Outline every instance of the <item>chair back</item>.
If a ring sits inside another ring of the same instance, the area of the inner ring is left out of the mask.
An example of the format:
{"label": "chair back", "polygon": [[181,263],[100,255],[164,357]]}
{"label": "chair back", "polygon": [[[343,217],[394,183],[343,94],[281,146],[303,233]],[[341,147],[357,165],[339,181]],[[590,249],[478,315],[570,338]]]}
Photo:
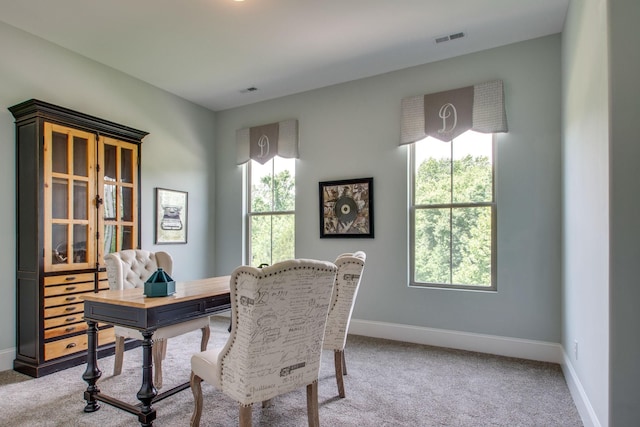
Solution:
{"label": "chair back", "polygon": [[360,284],[366,259],[366,253],[359,251],[352,254],[348,253],[340,255],[335,262],[338,270],[333,291],[331,304],[328,315],[323,347],[328,350],[343,350],[345,347],[347,335],[353,309]]}
{"label": "chair back", "polygon": [[261,269],[245,266],[238,267],[231,275],[230,288],[232,307],[232,329],[226,345],[219,353],[216,373],[219,384],[226,393],[243,405],[269,400],[273,397],[310,384],[318,380],[323,339],[330,299],[337,269],[333,262],[299,259],[286,261]]}
{"label": "chair back", "polygon": [[144,288],[144,283],[158,268],[162,268],[167,274],[171,275],[173,262],[170,254],[166,252],[154,252],[138,249],[130,249],[108,254],[104,257],[110,289],[115,290],[134,288]]}

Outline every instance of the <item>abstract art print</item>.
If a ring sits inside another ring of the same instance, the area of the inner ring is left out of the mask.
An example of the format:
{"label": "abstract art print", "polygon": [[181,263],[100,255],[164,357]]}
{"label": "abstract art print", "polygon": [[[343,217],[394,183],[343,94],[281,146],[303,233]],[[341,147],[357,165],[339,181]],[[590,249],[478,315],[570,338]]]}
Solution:
{"label": "abstract art print", "polygon": [[319,182],[320,208],[320,238],[374,238],[373,207],[373,178],[363,178],[344,180]]}

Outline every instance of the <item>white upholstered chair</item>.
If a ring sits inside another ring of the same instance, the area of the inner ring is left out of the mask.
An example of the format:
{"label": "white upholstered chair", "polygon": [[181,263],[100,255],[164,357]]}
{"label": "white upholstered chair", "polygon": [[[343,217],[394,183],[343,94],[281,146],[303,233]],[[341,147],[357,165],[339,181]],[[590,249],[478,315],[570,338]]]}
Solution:
{"label": "white upholstered chair", "polygon": [[333,262],[299,259],[281,262],[262,269],[245,266],[238,267],[231,275],[230,284],[232,323],[232,329],[225,346],[221,349],[193,354],[191,361],[191,386],[196,404],[190,426],[198,426],[201,418],[203,398],[201,384],[202,380],[214,385],[221,391],[239,403],[239,426],[251,426],[252,403],[263,402],[263,407],[274,397],[307,386],[307,409],[309,426],[319,426],[317,385],[321,358],[323,338],[331,295],[337,269]]}
{"label": "white upholstered chair", "polygon": [[[158,268],[162,268],[171,277],[173,262],[171,256],[165,252],[152,252],[144,250],[132,249],[108,254],[104,257],[105,261],[110,289],[144,288],[144,283]],[[199,329],[202,329],[201,350],[205,351],[210,335],[210,319],[205,317],[158,329],[154,332],[153,339],[154,385],[158,388],[162,388],[162,361],[166,355],[166,339]],[[142,340],[143,336],[138,330],[115,325],[115,334],[116,338],[115,351],[114,376],[121,374],[125,340],[130,338]]]}
{"label": "white upholstered chair", "polygon": [[336,378],[339,396],[345,398],[343,375],[347,375],[346,364],[344,353],[349,325],[353,309],[360,284],[366,258],[366,253],[359,251],[352,254],[348,253],[340,255],[334,262],[338,268],[329,311],[323,346],[324,350],[333,350]]}

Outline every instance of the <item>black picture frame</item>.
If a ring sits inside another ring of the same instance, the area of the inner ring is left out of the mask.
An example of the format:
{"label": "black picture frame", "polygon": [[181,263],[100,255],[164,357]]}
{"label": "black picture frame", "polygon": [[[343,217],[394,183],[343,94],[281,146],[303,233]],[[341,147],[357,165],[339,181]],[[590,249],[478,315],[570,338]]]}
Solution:
{"label": "black picture frame", "polygon": [[319,182],[320,232],[320,238],[374,238],[374,228],[373,177]]}
{"label": "black picture frame", "polygon": [[173,190],[162,188],[156,188],[155,230],[155,244],[187,244],[188,211],[188,193],[184,191]]}

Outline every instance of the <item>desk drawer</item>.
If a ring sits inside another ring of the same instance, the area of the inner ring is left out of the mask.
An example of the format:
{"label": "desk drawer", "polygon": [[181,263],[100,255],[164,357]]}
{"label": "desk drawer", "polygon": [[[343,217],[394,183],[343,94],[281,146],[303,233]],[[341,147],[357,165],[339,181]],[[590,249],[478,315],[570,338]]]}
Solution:
{"label": "desk drawer", "polygon": [[[86,333],[76,336],[44,344],[44,359],[49,360],[87,350],[88,346],[88,338]],[[99,346],[111,343],[115,341],[115,332],[114,327],[98,331],[98,344]]]}

